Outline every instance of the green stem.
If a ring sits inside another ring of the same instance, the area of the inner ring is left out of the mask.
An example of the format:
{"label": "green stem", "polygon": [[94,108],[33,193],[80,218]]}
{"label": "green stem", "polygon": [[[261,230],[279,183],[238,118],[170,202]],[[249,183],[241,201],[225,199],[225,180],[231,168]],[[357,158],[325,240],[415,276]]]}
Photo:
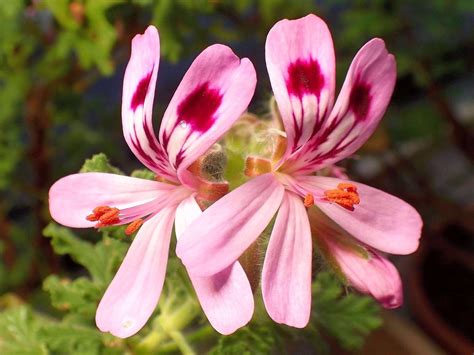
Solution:
{"label": "green stem", "polygon": [[[137,352],[150,353],[160,348],[162,343],[167,339],[170,338],[174,341],[179,349],[185,354],[194,354],[193,350],[180,331],[193,321],[197,314],[196,300],[188,299],[176,310],[170,314],[165,312],[158,316],[154,323],[153,329],[137,346]],[[166,303],[164,309],[172,308],[170,303]]]}
{"label": "green stem", "polygon": [[195,300],[189,299],[184,302],[185,303],[170,315],[165,314],[165,313],[159,316],[158,321],[161,326],[165,332],[169,333],[173,331],[178,331],[184,328],[196,317],[197,313],[197,309]]}
{"label": "green stem", "polygon": [[[204,341],[208,342],[218,336],[215,330],[209,325],[204,325],[206,326],[201,327],[195,331],[186,335],[186,340],[187,338],[189,343],[198,343]],[[171,353],[175,353],[179,348],[177,344],[174,340],[170,340],[163,342],[160,346],[160,353],[166,354]]]}
{"label": "green stem", "polygon": [[183,355],[194,355],[195,353],[191,346],[183,335],[180,331],[173,331],[169,333],[169,335],[174,341],[177,345],[181,351]]}
{"label": "green stem", "polygon": [[166,333],[162,331],[159,331],[155,329],[153,329],[150,333],[139,342],[136,348],[137,352],[139,353],[143,352],[144,353],[151,353],[160,346],[161,343],[168,337]]}

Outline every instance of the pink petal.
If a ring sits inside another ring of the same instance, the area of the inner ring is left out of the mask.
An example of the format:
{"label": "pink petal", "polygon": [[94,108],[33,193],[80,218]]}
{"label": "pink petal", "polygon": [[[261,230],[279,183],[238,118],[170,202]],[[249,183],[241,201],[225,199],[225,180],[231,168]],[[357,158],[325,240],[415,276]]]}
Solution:
{"label": "pink petal", "polygon": [[126,70],[124,78],[122,105],[122,120],[124,136],[131,150],[144,165],[161,176],[172,181],[177,181],[174,169],[170,166],[166,153],[158,142],[153,129],[152,114],[154,96],[160,57],[160,46],[158,30],[150,25],[143,35],[136,35],[133,40],[131,57]]}
{"label": "pink petal", "polygon": [[169,206],[142,225],[117,273],[105,293],[98,307],[96,315],[96,323],[99,329],[104,332],[109,332],[118,337],[125,338],[135,334],[144,326],[154,310],[160,296],[165,276],[171,232],[174,218],[175,208]]}
{"label": "pink petal", "polygon": [[396,63],[393,55],[388,53],[382,40],[377,38],[371,40],[361,48],[353,60],[342,88],[333,110],[328,118],[314,136],[301,151],[294,155],[287,164],[293,167],[288,171],[297,171],[302,174],[312,172],[334,163],[354,153],[372,135],[383,115],[389,103],[394,87],[396,79]]}
{"label": "pink petal", "polygon": [[[121,210],[132,208],[166,200],[173,194],[177,186],[159,182],[106,173],[84,173],[67,176],[57,181],[49,190],[49,207],[52,218],[59,223],[70,227],[83,228],[95,226],[96,222],[91,222],[85,219],[97,206],[108,206],[117,208]],[[145,209],[143,213],[149,211]]]}
{"label": "pink petal", "polygon": [[223,197],[204,211],[199,219],[191,223],[182,236],[182,242],[178,243],[176,252],[186,266],[190,274],[201,276],[209,276],[222,271],[236,261],[240,256],[255,240],[264,230],[279,207],[284,193],[284,188],[275,178],[272,174],[264,174],[253,179]]}
{"label": "pink petal", "polygon": [[[315,202],[322,211],[341,227],[354,237],[366,244],[384,252],[395,254],[408,254],[413,252],[417,249],[421,235],[422,221],[417,211],[407,203],[396,197],[379,190],[357,182],[342,180],[336,178],[317,176],[304,176],[297,179],[302,189],[311,193],[316,197]],[[335,203],[321,201],[317,199],[326,190],[335,189],[340,182],[348,182],[356,186],[360,199],[360,204],[354,205],[354,211],[347,210]]]}
{"label": "pink petal", "polygon": [[402,305],[403,301],[403,294],[402,283],[398,272],[391,262],[374,252],[368,249],[368,258],[365,258],[359,254],[347,248],[343,247],[330,238],[326,238],[325,242],[328,248],[328,251],[335,260],[343,273],[347,278],[349,284],[361,292],[373,296],[384,308],[396,308]]}
{"label": "pink petal", "polygon": [[[189,276],[195,289],[201,305],[209,321],[216,330],[222,334],[227,335],[232,333],[249,322],[252,317],[254,308],[254,303],[253,296],[250,284],[244,271],[239,263],[236,262],[221,272],[210,277]],[[175,227],[177,239],[182,241],[181,236],[190,223],[202,214],[202,212],[195,200],[193,195],[179,205],[176,212]]]}
{"label": "pink petal", "polygon": [[274,321],[295,327],[302,328],[308,324],[311,307],[311,280],[312,246],[311,232],[306,210],[300,197],[290,192],[286,192],[279,210],[266,253],[262,274],[262,289],[264,302],[269,315]]}
{"label": "pink petal", "polygon": [[306,142],[318,129],[322,123],[327,113],[331,110],[334,98],[335,84],[335,58],[333,44],[330,32],[324,21],[312,14],[296,20],[283,20],[274,25],[267,36],[266,45],[266,61],[272,87],[282,118],[288,138],[287,153],[294,152]]}
{"label": "pink petal", "polygon": [[204,50],[195,60],[189,69],[175,93],[165,113],[160,131],[160,140],[170,157],[170,162],[182,172],[201,155],[207,151],[232,125],[246,109],[254,93],[256,82],[256,74],[252,63],[246,58],[240,60],[228,47],[221,45],[213,45]]}

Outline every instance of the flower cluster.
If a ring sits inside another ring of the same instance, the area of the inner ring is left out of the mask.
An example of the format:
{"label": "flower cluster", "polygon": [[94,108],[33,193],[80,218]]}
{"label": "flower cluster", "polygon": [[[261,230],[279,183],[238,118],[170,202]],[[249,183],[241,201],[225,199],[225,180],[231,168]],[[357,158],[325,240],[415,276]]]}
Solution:
{"label": "flower cluster", "polygon": [[[133,39],[131,57],[125,72],[122,105],[122,123],[125,140],[136,157],[157,175],[155,181],[102,173],[85,173],[66,176],[55,183],[50,189],[50,211],[53,218],[63,225],[80,228],[126,225],[126,235],[136,234],[121,266],[105,293],[97,309],[96,322],[100,330],[122,337],[131,336],[142,328],[156,307],[163,286],[173,224],[177,240],[176,252],[185,266],[205,314],[214,328],[222,334],[230,334],[250,321],[254,308],[253,291],[239,258],[258,238],[276,215],[263,265],[261,283],[264,304],[273,321],[296,327],[305,327],[309,320],[311,306],[312,250],[314,245],[353,287],[376,298],[384,307],[398,307],[402,301],[402,287],[398,272],[382,253],[407,254],[417,249],[422,223],[418,213],[408,204],[395,197],[361,183],[350,181],[334,164],[355,152],[371,135],[385,112],[395,85],[396,69],[394,57],[388,53],[382,40],[374,39],[365,44],[355,56],[339,95],[335,101],[335,57],[331,35],[325,23],[313,14],[300,19],[279,21],[268,33],[265,50],[267,67],[277,106],[274,114],[281,125],[281,133],[274,138],[270,157],[247,156],[245,170],[249,180],[229,193],[227,183],[221,179],[213,179],[203,173],[203,156],[233,125],[248,107],[256,86],[256,71],[248,58],[240,59],[226,46],[214,45],[207,48],[195,59],[175,93],[163,117],[158,136],[153,132],[152,109],[160,56],[159,32],[152,26]],[[327,167],[334,177],[320,175]]]}

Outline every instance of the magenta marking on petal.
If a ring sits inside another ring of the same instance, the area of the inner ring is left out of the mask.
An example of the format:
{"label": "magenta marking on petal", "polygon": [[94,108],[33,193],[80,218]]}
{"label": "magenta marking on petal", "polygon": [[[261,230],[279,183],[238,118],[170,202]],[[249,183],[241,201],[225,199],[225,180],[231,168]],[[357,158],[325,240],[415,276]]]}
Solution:
{"label": "magenta marking on petal", "polygon": [[133,146],[141,157],[147,162],[147,164],[151,166],[156,168],[157,166],[152,157],[145,152],[139,140],[135,140],[136,134],[136,129],[134,126],[135,136],[130,135],[130,139]]}
{"label": "magenta marking on petal", "polygon": [[218,90],[210,88],[208,82],[202,84],[192,91],[179,105],[177,110],[178,118],[177,124],[181,124],[183,121],[190,125],[193,130],[201,132],[207,131],[213,124],[215,119],[214,114],[220,106],[222,100],[222,96]]}
{"label": "magenta marking on petal", "polygon": [[349,101],[349,109],[353,111],[357,120],[360,121],[364,120],[366,118],[370,108],[371,100],[370,91],[370,87],[368,84],[360,83],[356,82],[351,91]]}
{"label": "magenta marking on petal", "polygon": [[306,94],[311,94],[315,95],[319,98],[320,93],[325,83],[325,79],[321,71],[318,61],[311,58],[308,60],[299,59],[288,66],[288,78],[286,82],[288,92],[292,95],[302,98]]}
{"label": "magenta marking on petal", "polygon": [[134,112],[137,108],[137,107],[143,105],[146,97],[151,79],[153,72],[153,68],[145,77],[141,79],[133,95],[131,102],[131,108]]}
{"label": "magenta marking on petal", "polygon": [[149,143],[150,147],[156,154],[160,155],[161,151],[160,147],[155,143],[156,139],[152,127],[149,127],[145,118],[143,121],[143,129]]}

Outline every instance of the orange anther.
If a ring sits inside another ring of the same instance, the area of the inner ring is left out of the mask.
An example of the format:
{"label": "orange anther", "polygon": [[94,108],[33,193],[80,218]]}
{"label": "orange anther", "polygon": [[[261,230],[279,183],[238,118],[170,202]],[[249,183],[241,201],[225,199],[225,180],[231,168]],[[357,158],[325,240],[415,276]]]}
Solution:
{"label": "orange anther", "polygon": [[138,219],[129,224],[125,230],[125,234],[128,236],[132,235],[134,233],[141,227],[144,222],[142,219]]}
{"label": "orange anther", "polygon": [[339,183],[337,186],[338,189],[341,190],[346,190],[350,192],[357,192],[357,188],[354,184],[350,183]]}
{"label": "orange anther", "polygon": [[312,194],[308,193],[305,197],[304,200],[304,205],[307,209],[308,208],[314,205],[314,198]]}
{"label": "orange anther", "polygon": [[357,188],[354,184],[348,183],[340,183],[337,185],[337,189],[333,189],[325,191],[325,195],[327,200],[339,204],[340,206],[352,211],[354,210],[354,205],[359,204],[360,202],[360,198],[357,192]]}
{"label": "orange anther", "polygon": [[108,212],[112,209],[111,207],[107,206],[99,206],[93,209],[93,213],[99,217]]}
{"label": "orange anther", "polygon": [[109,211],[103,214],[99,217],[99,227],[108,226],[108,225],[112,225],[119,222],[119,209],[115,208],[111,208]]}
{"label": "orange anther", "polygon": [[99,220],[99,217],[94,213],[89,215],[85,218],[89,221],[94,222]]}
{"label": "orange anther", "polygon": [[90,213],[86,218],[87,220],[92,222],[99,221],[101,217],[112,210],[114,209],[108,206],[99,206],[95,208],[94,208],[91,215]]}

